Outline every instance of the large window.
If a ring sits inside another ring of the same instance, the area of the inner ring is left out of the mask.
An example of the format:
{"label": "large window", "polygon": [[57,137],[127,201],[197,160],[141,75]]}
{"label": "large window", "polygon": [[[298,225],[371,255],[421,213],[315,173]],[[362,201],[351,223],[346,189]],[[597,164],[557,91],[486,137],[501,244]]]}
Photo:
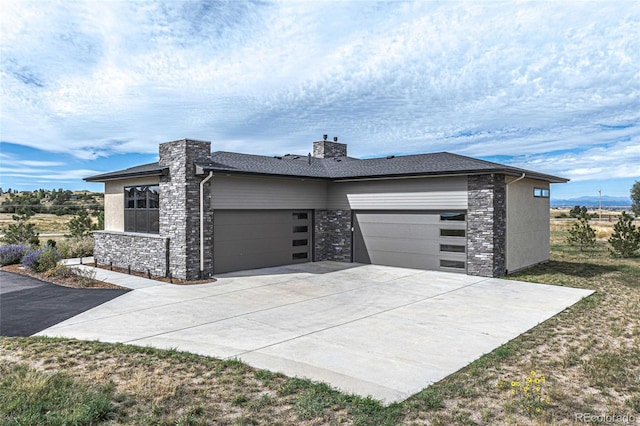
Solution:
{"label": "large window", "polygon": [[132,232],[159,234],[159,185],[150,185],[148,186],[137,186],[125,187],[125,206],[124,213],[125,231]]}

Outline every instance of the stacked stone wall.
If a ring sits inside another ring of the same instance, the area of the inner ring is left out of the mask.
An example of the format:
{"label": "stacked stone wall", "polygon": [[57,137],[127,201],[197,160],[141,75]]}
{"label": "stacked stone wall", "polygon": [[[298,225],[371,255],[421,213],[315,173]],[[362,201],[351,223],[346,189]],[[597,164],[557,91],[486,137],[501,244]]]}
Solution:
{"label": "stacked stone wall", "polygon": [[314,220],[315,233],[314,242],[314,261],[333,260],[331,261],[351,262],[352,252],[352,234],[351,230],[352,226],[351,210],[316,210]]}
{"label": "stacked stone wall", "polygon": [[147,272],[157,276],[168,276],[168,261],[169,257],[168,244],[169,239],[158,235],[121,232],[97,231],[94,234],[94,260],[100,265],[111,265],[125,269],[130,267],[132,271]]}
{"label": "stacked stone wall", "polygon": [[467,248],[467,273],[471,275],[491,277],[503,276],[506,271],[506,181],[504,175],[496,174],[487,175],[472,175],[468,177]]}
{"label": "stacked stone wall", "polygon": [[[174,276],[184,279],[200,279],[200,183],[208,175],[195,175],[195,163],[206,161],[210,158],[211,148],[210,142],[187,140],[181,140],[160,145],[160,165],[169,167],[169,173],[160,179],[160,235],[170,237],[170,271]],[[208,184],[207,186],[205,203],[204,256],[205,262],[204,277],[210,277],[213,272],[212,256],[213,216],[210,208]]]}

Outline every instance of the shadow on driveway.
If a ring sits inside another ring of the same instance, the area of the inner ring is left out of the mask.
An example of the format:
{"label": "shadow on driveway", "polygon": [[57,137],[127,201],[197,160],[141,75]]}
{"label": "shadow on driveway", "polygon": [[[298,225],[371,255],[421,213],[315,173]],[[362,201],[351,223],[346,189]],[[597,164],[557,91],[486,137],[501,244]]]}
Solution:
{"label": "shadow on driveway", "polygon": [[28,276],[0,271],[0,336],[29,336],[128,292],[130,290],[106,289],[81,289],[64,287],[48,283]]}

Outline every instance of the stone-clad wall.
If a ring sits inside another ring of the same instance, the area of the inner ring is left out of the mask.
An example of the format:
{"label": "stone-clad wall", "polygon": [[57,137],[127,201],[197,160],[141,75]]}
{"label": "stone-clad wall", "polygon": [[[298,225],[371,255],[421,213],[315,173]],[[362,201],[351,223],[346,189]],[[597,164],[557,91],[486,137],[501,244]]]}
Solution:
{"label": "stone-clad wall", "polygon": [[[160,178],[160,235],[170,237],[170,272],[176,277],[183,279],[198,279],[200,275],[200,222],[199,201],[200,193],[199,184],[208,175],[195,175],[195,162],[202,162],[210,158],[211,148],[210,142],[195,141],[187,139],[161,144],[159,161],[160,165],[169,167],[169,174]],[[205,277],[210,277],[213,271],[212,258],[213,217],[209,207],[208,195],[209,191],[205,190],[207,194],[205,201],[205,229],[204,254],[205,264],[204,273]]]}
{"label": "stone-clad wall", "polygon": [[468,177],[467,250],[467,273],[471,275],[491,277],[503,276],[506,271],[506,183],[505,176],[499,174],[491,175],[472,175]]}
{"label": "stone-clad wall", "polygon": [[131,267],[133,271],[145,272],[149,271],[155,276],[168,276],[167,268],[169,256],[168,245],[168,238],[157,235],[121,232],[101,231],[94,231],[94,259],[98,264],[109,265],[125,268]]}
{"label": "stone-clad wall", "polygon": [[351,229],[352,225],[351,210],[315,210],[314,225],[315,230],[314,245],[314,261],[330,260],[344,262],[351,262],[352,244],[352,234]]}

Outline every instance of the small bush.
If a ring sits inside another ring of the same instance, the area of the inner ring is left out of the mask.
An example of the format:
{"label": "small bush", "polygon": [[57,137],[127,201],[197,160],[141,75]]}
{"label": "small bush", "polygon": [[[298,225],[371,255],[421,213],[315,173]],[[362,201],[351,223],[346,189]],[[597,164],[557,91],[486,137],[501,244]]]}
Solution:
{"label": "small bush", "polygon": [[29,249],[29,246],[21,244],[12,244],[0,247],[0,266],[3,266],[17,264],[21,262],[21,260]]}
{"label": "small bush", "polygon": [[55,266],[55,267],[44,272],[45,277],[72,278],[76,278],[76,283],[83,287],[87,287],[91,285],[92,281],[95,281],[96,273],[94,269],[87,269],[76,267],[69,267],[65,265],[60,264]]}
{"label": "small bush", "polygon": [[93,256],[93,251],[94,245],[93,238],[89,236],[90,237],[68,239],[61,242],[57,246],[63,258],[71,258]]}
{"label": "small bush", "polygon": [[25,255],[22,260],[23,265],[29,269],[38,272],[44,272],[56,268],[57,264],[62,258],[59,252],[54,247],[45,246],[45,247],[31,252]]}
{"label": "small bush", "polygon": [[627,258],[633,257],[640,248],[640,229],[637,229],[633,222],[634,218],[623,211],[618,221],[614,226],[614,232],[608,240],[612,247],[610,250],[613,256]]}
{"label": "small bush", "polygon": [[578,246],[581,252],[586,250],[588,248],[593,248],[596,243],[596,234],[594,229],[589,225],[589,216],[583,212],[579,217],[579,221],[573,224],[571,228],[568,231],[569,235],[566,239],[567,244],[574,246]]}

